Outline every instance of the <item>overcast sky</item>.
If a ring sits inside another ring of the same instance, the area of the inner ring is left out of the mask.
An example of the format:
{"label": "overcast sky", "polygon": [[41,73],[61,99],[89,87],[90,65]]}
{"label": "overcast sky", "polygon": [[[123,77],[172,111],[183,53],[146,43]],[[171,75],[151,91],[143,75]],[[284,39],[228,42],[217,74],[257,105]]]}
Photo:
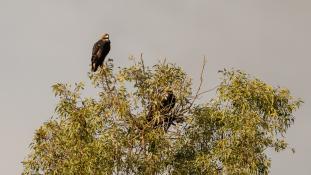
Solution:
{"label": "overcast sky", "polygon": [[89,69],[91,49],[93,44],[103,32],[108,32],[112,43],[112,47],[109,57],[115,59],[116,66],[124,66],[130,63],[128,56],[144,54],[145,62],[150,65],[156,63],[158,59],[164,58],[183,67],[191,76],[195,77],[194,82],[197,86],[200,65],[205,54],[208,58],[204,88],[208,89],[215,86],[218,80],[217,70],[232,67],[241,69],[271,84],[288,87],[295,96],[304,98],[305,103],[296,114],[296,121],[287,134],[290,145],[296,149],[295,155],[288,151],[272,155],[272,175],[290,175],[294,174],[311,175],[311,143],[310,94],[311,84],[310,80],[311,72],[310,65],[311,47],[311,0],[169,0],[159,0],[155,1],[137,0],[95,0],[91,1],[79,0],[0,0],[0,101],[1,105],[0,116],[0,174],[12,175],[21,173],[22,167],[21,162],[29,151],[28,145],[31,141],[35,129],[52,116],[56,101],[50,87],[54,82],[66,82],[71,83],[82,81],[89,83],[87,76]]}

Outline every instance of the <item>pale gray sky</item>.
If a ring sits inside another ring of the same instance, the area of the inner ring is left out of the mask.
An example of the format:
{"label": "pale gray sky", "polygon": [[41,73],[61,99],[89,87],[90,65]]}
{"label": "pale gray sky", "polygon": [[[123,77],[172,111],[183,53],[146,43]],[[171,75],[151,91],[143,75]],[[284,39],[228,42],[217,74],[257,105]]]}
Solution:
{"label": "pale gray sky", "polygon": [[[242,69],[271,84],[288,87],[295,96],[304,98],[305,103],[297,114],[296,122],[287,134],[289,143],[296,148],[296,154],[292,154],[288,151],[277,154],[272,153],[272,175],[290,175],[294,174],[305,175],[311,174],[311,143],[310,94],[311,84],[310,80],[311,32],[311,1],[307,0],[163,0],[152,1],[140,0],[125,1],[121,0],[95,0],[91,1],[79,0],[6,0],[0,0],[0,76],[1,80],[0,93],[1,106],[0,115],[0,174],[20,174],[22,170],[21,162],[29,151],[28,146],[33,136],[34,130],[38,127],[52,115],[56,100],[53,96],[50,86],[56,82],[67,82],[88,81],[87,72],[89,70],[91,47],[102,33],[109,31],[112,43],[112,49],[108,57],[114,58],[116,66],[122,66],[129,64],[128,55],[138,55],[143,52],[146,63],[150,65],[157,62],[158,58],[165,58],[180,65],[192,76],[198,76],[203,55],[208,56],[208,60],[205,89],[215,86],[218,80],[217,70],[232,67]],[[197,77],[194,82],[198,82]]]}

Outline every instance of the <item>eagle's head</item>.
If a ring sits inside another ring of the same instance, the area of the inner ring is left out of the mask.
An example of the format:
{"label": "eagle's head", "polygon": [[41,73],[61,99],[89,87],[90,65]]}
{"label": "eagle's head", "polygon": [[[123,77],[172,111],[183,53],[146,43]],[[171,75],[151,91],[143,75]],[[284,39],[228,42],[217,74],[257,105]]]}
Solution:
{"label": "eagle's head", "polygon": [[110,34],[106,33],[102,35],[101,39],[104,40],[109,40],[109,35]]}

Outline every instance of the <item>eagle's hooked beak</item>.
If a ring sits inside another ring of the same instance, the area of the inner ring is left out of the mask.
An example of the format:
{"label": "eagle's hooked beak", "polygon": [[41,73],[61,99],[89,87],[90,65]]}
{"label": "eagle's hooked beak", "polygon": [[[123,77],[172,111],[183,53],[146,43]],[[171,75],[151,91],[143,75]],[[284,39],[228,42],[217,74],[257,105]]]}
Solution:
{"label": "eagle's hooked beak", "polygon": [[104,34],[102,37],[102,39],[109,39],[109,34]]}

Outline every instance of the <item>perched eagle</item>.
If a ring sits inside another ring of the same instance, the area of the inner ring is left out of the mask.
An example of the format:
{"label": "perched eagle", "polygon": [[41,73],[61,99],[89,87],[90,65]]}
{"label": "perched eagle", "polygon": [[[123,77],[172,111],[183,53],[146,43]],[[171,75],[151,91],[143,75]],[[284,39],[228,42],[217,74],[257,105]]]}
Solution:
{"label": "perched eagle", "polygon": [[110,46],[109,33],[108,35],[107,33],[103,35],[101,39],[94,44],[92,54],[92,60],[91,58],[92,66],[92,71],[95,72],[99,68],[97,67],[102,66],[103,63],[105,58],[109,52],[110,50]]}
{"label": "perched eagle", "polygon": [[155,109],[151,107],[150,106],[149,112],[146,119],[150,122],[151,121],[152,121],[154,113],[157,110],[159,110],[160,114],[165,116],[163,121],[159,122],[161,123],[157,123],[153,126],[156,126],[164,124],[166,125],[166,128],[167,130],[174,121],[175,120],[174,117],[167,116],[168,113],[174,108],[176,101],[176,97],[173,93],[172,91],[168,91],[167,97],[161,101],[161,103],[159,107],[159,109]]}
{"label": "perched eagle", "polygon": [[161,109],[161,113],[164,114],[169,113],[174,107],[176,102],[176,98],[172,91],[168,91],[168,95],[167,95],[166,99],[162,100],[160,108]]}

